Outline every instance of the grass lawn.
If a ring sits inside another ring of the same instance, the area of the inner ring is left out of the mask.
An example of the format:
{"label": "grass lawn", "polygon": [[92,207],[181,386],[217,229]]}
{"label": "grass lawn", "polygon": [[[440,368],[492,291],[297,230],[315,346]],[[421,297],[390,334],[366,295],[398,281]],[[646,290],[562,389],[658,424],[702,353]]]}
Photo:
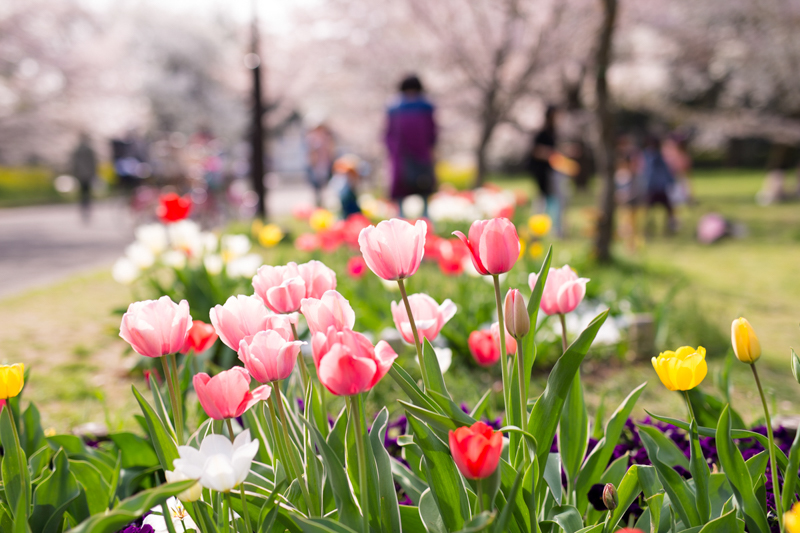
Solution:
{"label": "grass lawn", "polygon": [[[618,265],[591,268],[593,277],[617,285],[635,277],[657,303],[677,285],[676,308],[683,311],[671,319],[674,331],[669,338],[676,343],[699,342],[709,347],[710,371],[702,390],[718,394],[714,377],[723,364],[731,320],[746,315],[758,332],[765,352],[759,367],[778,414],[796,414],[798,386],[789,370],[789,346],[800,347],[799,320],[800,285],[793,279],[800,260],[800,203],[762,207],[752,201],[764,175],[757,172],[717,171],[698,173],[693,183],[698,204],[680,210],[682,227],[675,237],[654,236],[635,253],[617,245]],[[128,288],[116,284],[107,272],[97,272],[0,301],[0,344],[4,362],[24,361],[31,374],[24,398],[35,401],[43,414],[43,424],[63,432],[86,421],[106,422],[112,429],[136,427],[132,416],[139,411],[130,392],[131,383],[144,388],[142,379],[128,375],[135,358],[122,355],[126,346],[118,337],[119,316],[112,311],[126,306],[133,299]],[[658,381],[649,361],[627,362],[617,359],[595,359],[591,352],[582,370],[587,400],[593,412],[604,396],[607,416],[634,387],[645,381],[650,382],[639,402],[635,416],[644,416],[644,409],[671,416],[684,417],[680,396],[666,391]],[[555,243],[556,265],[587,263],[594,197],[574,197],[568,217],[569,238]],[[746,235],[708,246],[697,243],[693,233],[699,216],[714,211],[744,225]],[[760,408],[749,368],[737,361],[731,373],[734,405],[750,423],[757,421]],[[456,400],[472,403],[493,383],[455,367],[445,377]],[[532,394],[541,392],[547,376],[545,369],[534,374]],[[526,179],[497,181],[505,187],[531,189],[531,182]],[[394,388],[388,377],[379,387]]]}

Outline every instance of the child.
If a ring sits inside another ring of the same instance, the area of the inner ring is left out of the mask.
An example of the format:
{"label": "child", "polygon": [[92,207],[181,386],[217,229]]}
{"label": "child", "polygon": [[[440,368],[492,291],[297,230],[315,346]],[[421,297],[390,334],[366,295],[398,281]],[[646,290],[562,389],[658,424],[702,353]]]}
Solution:
{"label": "child", "polygon": [[331,182],[331,188],[336,191],[341,205],[341,218],[345,219],[352,214],[361,213],[360,207],[358,203],[358,186],[361,179],[359,168],[362,162],[360,158],[353,154],[348,154],[338,158],[333,165],[334,176]]}

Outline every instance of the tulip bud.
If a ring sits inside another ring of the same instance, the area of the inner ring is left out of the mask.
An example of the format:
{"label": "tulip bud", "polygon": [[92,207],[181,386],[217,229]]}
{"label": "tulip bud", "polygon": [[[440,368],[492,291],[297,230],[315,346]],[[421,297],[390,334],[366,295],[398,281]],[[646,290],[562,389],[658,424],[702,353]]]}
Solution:
{"label": "tulip bud", "polygon": [[609,511],[612,511],[617,508],[619,500],[618,495],[616,489],[612,483],[605,484],[602,497],[604,504]]}
{"label": "tulip bud", "polygon": [[505,322],[506,328],[510,335],[518,340],[524,337],[530,331],[530,318],[528,314],[527,307],[519,290],[515,289],[510,289],[506,296],[504,304]]}
{"label": "tulip bud", "polygon": [[796,352],[792,348],[791,353],[791,366],[793,374],[796,380],[800,384],[800,356],[798,356]]}
{"label": "tulip bud", "polygon": [[736,356],[741,362],[751,364],[758,360],[761,355],[761,348],[759,340],[753,328],[747,319],[740,317],[732,322],[731,335],[733,349]]}

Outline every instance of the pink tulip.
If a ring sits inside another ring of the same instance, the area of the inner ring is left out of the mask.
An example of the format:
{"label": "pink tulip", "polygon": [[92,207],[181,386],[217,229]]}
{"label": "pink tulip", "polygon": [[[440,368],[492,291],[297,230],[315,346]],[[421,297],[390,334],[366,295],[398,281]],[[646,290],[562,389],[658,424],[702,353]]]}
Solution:
{"label": "pink tulip", "polygon": [[277,331],[271,330],[257,333],[242,340],[238,351],[239,359],[243,362],[245,367],[252,377],[262,384],[285,379],[291,374],[296,362],[300,347],[306,343],[299,341],[288,341]]}
{"label": "pink tulip", "polygon": [[295,313],[285,315],[280,315],[272,314],[268,315],[264,330],[269,331],[275,331],[281,335],[287,342],[296,340],[292,328],[292,324],[297,325],[297,314]]}
{"label": "pink tulip", "polygon": [[469,230],[469,239],[460,231],[453,232],[468,248],[475,268],[482,275],[497,275],[510,271],[520,256],[520,242],[515,226],[506,218],[494,218],[489,220],[480,220],[473,222]]}
{"label": "pink tulip", "polygon": [[468,338],[468,344],[471,355],[479,365],[488,367],[494,365],[500,358],[499,344],[497,344],[489,330],[477,330],[471,332]]}
{"label": "pink tulip", "polygon": [[[579,305],[585,295],[588,278],[581,278],[566,264],[561,269],[551,268],[546,280],[540,304],[541,309],[546,315],[563,314],[571,312]],[[533,289],[538,278],[537,273],[531,273],[529,277],[529,286]]]}
{"label": "pink tulip", "polygon": [[386,280],[397,280],[406,278],[414,274],[417,270],[423,257],[427,226],[424,220],[419,220],[413,225],[399,218],[381,222],[376,226],[370,226],[361,230],[358,241],[362,254],[368,267],[378,276]]}
{"label": "pink tulip", "polygon": [[[451,300],[447,299],[440,306],[429,294],[411,294],[408,298],[414,320],[421,341],[423,337],[432,342],[438,335],[443,326],[455,315],[457,308]],[[391,310],[395,326],[407,343],[414,344],[414,339],[407,311],[403,303],[391,302]]]}
{"label": "pink tulip", "polygon": [[262,385],[251,392],[249,388],[250,376],[243,367],[234,367],[211,377],[205,373],[199,373],[194,376],[193,383],[198,398],[207,415],[216,420],[222,420],[228,418],[237,418],[259,401],[268,399],[270,395],[270,388],[266,385]]}
{"label": "pink tulip", "polygon": [[301,299],[306,296],[306,284],[295,262],[291,262],[284,266],[270,266],[266,265],[259,268],[252,281],[255,293],[272,311],[283,314],[299,311]]}
{"label": "pink tulip", "polygon": [[239,295],[228,298],[224,305],[217,305],[209,311],[211,322],[223,343],[234,350],[238,350],[240,341],[244,338],[266,329],[268,317],[268,312],[263,303],[257,296],[249,296]]}
{"label": "pink tulip", "polygon": [[[516,354],[517,348],[517,343],[515,339],[511,336],[507,329],[505,329],[505,333],[506,349],[508,355]],[[494,322],[491,327],[491,334],[498,349],[500,348],[500,327],[498,322]]]}
{"label": "pink tulip", "polygon": [[313,354],[319,380],[331,393],[341,396],[350,396],[371,390],[389,370],[397,356],[386,341],[381,341],[375,346],[362,334],[346,329],[339,331],[332,327],[325,332],[316,332],[312,339]]}
{"label": "pink tulip", "polygon": [[313,260],[306,263],[298,265],[299,274],[305,283],[305,298],[321,298],[323,294],[327,291],[336,289],[337,281],[335,272],[320,261]]}
{"label": "pink tulip", "polygon": [[320,299],[312,298],[304,298],[301,303],[301,311],[306,319],[310,331],[312,335],[318,332],[326,332],[330,326],[337,330],[352,329],[355,322],[355,314],[347,299],[335,290],[329,290],[324,293]]}
{"label": "pink tulip", "polygon": [[157,300],[147,300],[130,304],[127,311],[122,318],[120,330],[120,336],[131,345],[134,350],[141,355],[149,357],[159,357],[173,353],[178,353],[183,347],[192,324],[188,302],[184,299],[178,304],[174,303],[168,296],[163,296]]}

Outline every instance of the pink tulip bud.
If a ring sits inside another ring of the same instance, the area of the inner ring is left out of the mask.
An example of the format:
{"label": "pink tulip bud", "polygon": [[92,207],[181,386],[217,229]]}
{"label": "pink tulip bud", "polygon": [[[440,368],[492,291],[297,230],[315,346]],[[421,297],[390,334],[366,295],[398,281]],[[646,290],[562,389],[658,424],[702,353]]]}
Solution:
{"label": "pink tulip bud", "polygon": [[482,366],[493,366],[500,358],[500,351],[499,346],[495,341],[490,330],[477,330],[470,333],[468,340],[469,351],[477,363]]}
{"label": "pink tulip bud", "polygon": [[[506,328],[505,333],[506,351],[508,355],[516,354],[517,349],[517,345],[516,341],[510,334]],[[500,345],[500,329],[499,322],[492,323],[492,325],[490,330],[495,343],[499,351]]]}
{"label": "pink tulip bud", "polygon": [[469,239],[459,230],[453,233],[466,245],[470,252],[473,264],[478,272],[482,275],[496,275],[510,271],[520,256],[520,241],[515,227],[512,222],[504,218],[495,218],[488,220],[480,220],[473,222],[469,230]]}
{"label": "pink tulip bud", "polygon": [[257,296],[249,296],[239,295],[228,298],[224,305],[217,305],[209,311],[211,322],[223,343],[234,350],[238,350],[239,344],[242,339],[267,329],[268,312],[263,303]]}
{"label": "pink tulip bud", "polygon": [[370,226],[361,230],[358,240],[359,246],[367,266],[379,277],[386,280],[397,280],[406,278],[416,273],[424,254],[427,226],[425,221],[419,220],[413,225],[402,219],[391,219],[381,222],[376,226]]}
{"label": "pink tulip bud", "polygon": [[305,297],[307,288],[296,263],[291,262],[284,266],[272,266],[266,265],[259,268],[252,281],[255,293],[272,311],[281,314],[292,313],[299,310],[301,300]]}
{"label": "pink tulip bud", "polygon": [[238,352],[239,358],[252,377],[262,384],[285,379],[290,376],[295,365],[299,351],[304,342],[298,341],[287,341],[279,332],[271,330],[259,332],[242,340]]}
{"label": "pink tulip bud", "polygon": [[249,388],[250,376],[243,367],[234,367],[211,377],[205,373],[199,373],[194,376],[193,381],[194,388],[202,407],[208,416],[216,420],[223,420],[227,418],[237,418],[259,401],[268,399],[270,395],[270,388],[266,385],[260,386],[251,392]]}
{"label": "pink tulip bud", "polygon": [[312,298],[304,298],[301,303],[301,311],[306,319],[310,331],[312,335],[317,332],[327,332],[329,327],[333,327],[337,330],[352,329],[355,322],[355,314],[347,299],[335,290],[329,290],[324,293],[320,299]]}
{"label": "pink tulip bud", "polygon": [[530,317],[528,314],[527,307],[519,290],[515,289],[510,289],[507,293],[504,304],[504,315],[506,329],[514,339],[519,340],[529,332],[530,328]]}
{"label": "pink tulip bud", "polygon": [[320,261],[312,260],[307,263],[301,264],[297,267],[301,278],[305,281],[305,298],[321,298],[323,294],[327,291],[336,289],[337,281],[335,272]]}
{"label": "pink tulip bud", "polygon": [[[412,294],[408,298],[412,313],[419,336],[432,342],[438,335],[444,325],[455,315],[457,308],[451,300],[447,299],[440,305],[427,294]],[[407,343],[413,344],[414,340],[408,314],[403,302],[391,302],[391,310],[394,322],[398,331]]]}
{"label": "pink tulip bud", "polygon": [[132,303],[122,318],[120,330],[120,336],[131,345],[134,350],[141,355],[154,358],[173,353],[178,353],[183,347],[192,324],[188,302],[184,299],[178,304],[174,303],[167,295],[155,300],[150,300]]}
{"label": "pink tulip bud", "polygon": [[[546,315],[563,314],[571,312],[578,306],[585,296],[586,284],[590,279],[586,278],[579,278],[568,264],[559,269],[551,268],[546,280],[540,304],[541,309]],[[529,277],[529,286],[533,289],[538,278],[538,274],[532,273]]]}
{"label": "pink tulip bud", "polygon": [[387,342],[381,341],[375,346],[362,334],[346,329],[339,331],[332,327],[325,332],[316,332],[312,339],[313,354],[319,380],[331,393],[341,396],[350,396],[371,390],[389,370],[397,356]]}

